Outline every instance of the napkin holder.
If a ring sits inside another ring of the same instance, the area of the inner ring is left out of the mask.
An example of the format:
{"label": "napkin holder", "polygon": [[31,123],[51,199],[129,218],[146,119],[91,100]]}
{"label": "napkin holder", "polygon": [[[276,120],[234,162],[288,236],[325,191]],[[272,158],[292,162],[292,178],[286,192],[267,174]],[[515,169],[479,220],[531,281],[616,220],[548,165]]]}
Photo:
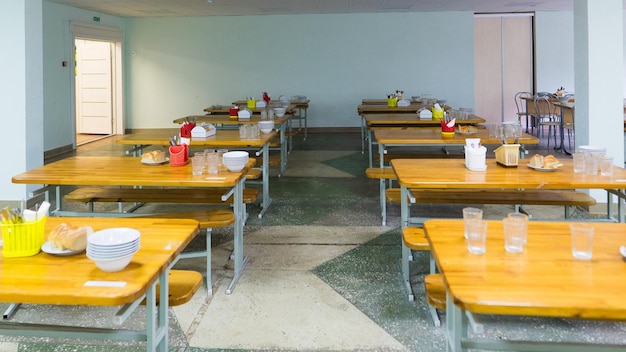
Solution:
{"label": "napkin holder", "polygon": [[170,157],[170,166],[182,166],[186,165],[189,161],[189,148],[188,144],[178,144],[180,145],[171,146],[169,147]]}
{"label": "napkin holder", "polygon": [[202,125],[197,125],[192,129],[191,133],[191,137],[194,138],[205,138],[216,134],[216,129],[214,125],[210,124],[200,124]]}
{"label": "napkin holder", "polygon": [[[444,118],[444,111],[441,107],[437,108],[438,107],[434,106],[432,108],[432,118],[438,120],[443,120]],[[436,105],[438,106],[437,103]]]}
{"label": "napkin holder", "polygon": [[252,111],[247,108],[239,110],[238,115],[238,119],[241,120],[248,120],[251,118],[252,112]]}
{"label": "napkin holder", "polygon": [[397,106],[400,107],[406,107],[410,106],[410,101],[408,100],[402,99],[397,102]]}
{"label": "napkin holder", "polygon": [[464,147],[465,155],[465,165],[469,170],[474,171],[485,171],[487,167],[486,162],[486,155],[487,147],[480,145],[480,139],[472,138],[468,138]]}
{"label": "napkin holder", "polygon": [[247,102],[247,107],[250,109],[255,109],[256,107],[256,102],[257,104],[256,100],[252,99],[248,99]]}
{"label": "napkin holder", "polygon": [[387,103],[388,107],[396,107],[398,102],[397,98],[395,97],[389,97],[391,98],[387,98]]}
{"label": "napkin holder", "polygon": [[419,111],[418,110],[418,115],[420,119],[432,119],[433,117],[433,115],[431,111],[427,109],[423,109]]}
{"label": "napkin holder", "polygon": [[259,108],[263,108],[267,107],[267,103],[265,101],[261,100],[257,101],[256,102],[256,106],[257,110]]}

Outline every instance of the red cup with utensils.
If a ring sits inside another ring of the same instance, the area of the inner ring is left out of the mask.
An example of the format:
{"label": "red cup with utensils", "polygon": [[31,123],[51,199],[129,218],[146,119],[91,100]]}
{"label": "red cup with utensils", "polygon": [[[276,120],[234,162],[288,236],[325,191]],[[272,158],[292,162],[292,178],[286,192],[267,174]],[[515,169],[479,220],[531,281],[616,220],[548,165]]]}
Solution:
{"label": "red cup with utensils", "polygon": [[182,166],[186,165],[189,161],[188,150],[189,146],[186,144],[181,144],[169,147],[170,157],[170,166]]}
{"label": "red cup with utensils", "polygon": [[451,121],[446,120],[442,120],[441,123],[441,127],[442,135],[447,136],[454,136],[455,132],[455,120],[449,120]]}

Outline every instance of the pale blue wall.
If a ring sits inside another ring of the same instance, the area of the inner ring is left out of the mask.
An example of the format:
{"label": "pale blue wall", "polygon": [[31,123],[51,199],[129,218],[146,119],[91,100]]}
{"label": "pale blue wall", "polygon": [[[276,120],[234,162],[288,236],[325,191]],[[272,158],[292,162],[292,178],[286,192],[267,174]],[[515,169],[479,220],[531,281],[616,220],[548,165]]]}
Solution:
{"label": "pale blue wall", "polygon": [[70,37],[69,26],[70,21],[76,21],[88,23],[92,23],[92,16],[99,16],[101,20],[98,24],[105,26],[118,28],[123,31],[125,26],[125,19],[52,3],[47,1],[43,1],[43,51],[44,59],[43,63],[44,91],[44,151],[72,144],[74,130],[72,127],[75,123],[72,117],[70,102],[70,82],[72,71],[71,67],[62,67],[62,61],[70,61],[73,50],[73,43]]}
{"label": "pale blue wall", "polygon": [[260,97],[262,91],[268,91],[275,99],[280,95],[307,95],[311,100],[309,126],[359,126],[356,109],[362,98],[385,98],[386,94],[401,88],[409,96],[427,92],[446,99],[454,106],[473,106],[473,14],[469,12],[439,13],[252,16],[232,17],[130,19],[127,24],[126,53],[128,128],[171,127],[173,119],[192,114],[201,114],[204,108],[216,103],[224,104],[250,96]]}
{"label": "pale blue wall", "polygon": [[563,87],[568,91],[574,92],[574,43],[573,12],[538,12],[535,16],[536,29],[537,91],[555,92],[558,88]]}

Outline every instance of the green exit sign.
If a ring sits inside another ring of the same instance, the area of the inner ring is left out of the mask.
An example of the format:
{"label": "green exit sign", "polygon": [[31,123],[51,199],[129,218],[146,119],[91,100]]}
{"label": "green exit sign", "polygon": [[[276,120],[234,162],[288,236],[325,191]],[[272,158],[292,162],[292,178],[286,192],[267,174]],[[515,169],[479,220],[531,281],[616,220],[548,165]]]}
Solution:
{"label": "green exit sign", "polygon": [[100,17],[98,16],[93,16],[92,19],[94,22],[100,22]]}

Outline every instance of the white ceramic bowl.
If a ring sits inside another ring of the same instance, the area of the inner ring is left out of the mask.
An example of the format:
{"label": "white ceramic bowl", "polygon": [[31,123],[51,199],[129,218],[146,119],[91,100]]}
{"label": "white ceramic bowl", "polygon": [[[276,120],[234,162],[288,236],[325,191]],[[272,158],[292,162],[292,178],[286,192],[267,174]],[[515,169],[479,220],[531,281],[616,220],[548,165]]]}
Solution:
{"label": "white ceramic bowl", "polygon": [[230,151],[232,152],[227,152],[223,154],[223,162],[224,164],[233,163],[246,163],[249,157],[249,156],[248,152],[244,151]]}
{"label": "white ceramic bowl", "polygon": [[242,164],[225,164],[225,165],[230,172],[239,172],[244,168],[246,164],[244,163]]}
{"label": "white ceramic bowl", "polygon": [[123,270],[131,261],[134,255],[134,253],[121,257],[105,259],[100,259],[102,258],[97,259],[89,258],[94,261],[97,267],[103,271],[108,272],[117,272]]}
{"label": "white ceramic bowl", "polygon": [[262,133],[270,133],[273,129],[275,125],[274,121],[259,121],[258,125]]}
{"label": "white ceramic bowl", "polygon": [[103,247],[111,247],[122,246],[138,240],[140,236],[140,232],[137,229],[120,227],[121,228],[113,228],[105,229],[92,233],[88,238],[88,247],[90,244],[93,245]]}
{"label": "white ceramic bowl", "polygon": [[562,96],[557,96],[558,100],[562,103],[565,103],[569,101],[571,97],[570,95],[566,95]]}
{"label": "white ceramic bowl", "polygon": [[281,117],[284,116],[286,112],[286,108],[284,107],[281,108],[279,107],[275,108],[274,109],[275,114],[277,117]]}

